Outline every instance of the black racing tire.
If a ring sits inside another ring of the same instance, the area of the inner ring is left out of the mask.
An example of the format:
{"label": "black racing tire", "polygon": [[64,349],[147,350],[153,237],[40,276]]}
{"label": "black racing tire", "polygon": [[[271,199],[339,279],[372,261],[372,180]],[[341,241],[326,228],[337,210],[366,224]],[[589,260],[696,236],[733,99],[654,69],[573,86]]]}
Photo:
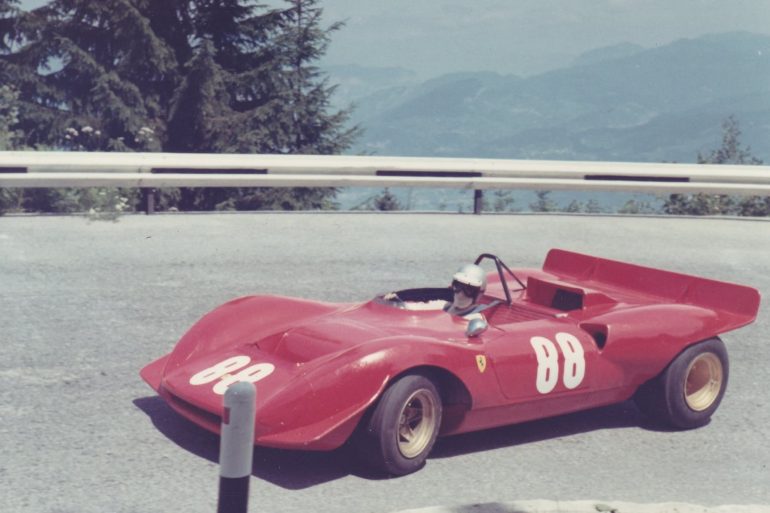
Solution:
{"label": "black racing tire", "polygon": [[654,420],[679,429],[693,429],[707,424],[723,398],[727,384],[729,372],[729,362],[726,348],[719,338],[715,337],[688,347],[678,355],[660,375],[642,385],[635,394],[634,399],[642,413]]}
{"label": "black racing tire", "polygon": [[440,394],[435,384],[425,376],[411,373],[400,378],[387,388],[368,415],[364,417],[361,432],[356,444],[359,457],[363,459],[368,466],[391,475],[399,476],[411,473],[422,468],[435,443],[441,424],[443,410]]}

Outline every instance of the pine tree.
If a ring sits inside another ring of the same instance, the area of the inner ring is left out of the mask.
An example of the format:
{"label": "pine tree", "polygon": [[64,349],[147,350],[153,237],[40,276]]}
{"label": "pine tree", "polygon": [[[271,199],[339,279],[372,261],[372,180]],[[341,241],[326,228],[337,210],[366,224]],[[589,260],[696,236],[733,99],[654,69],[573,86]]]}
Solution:
{"label": "pine tree", "polygon": [[550,197],[551,191],[543,190],[539,190],[534,192],[537,198],[536,201],[530,203],[530,207],[533,212],[553,212],[558,210],[558,206]]}
{"label": "pine tree", "polygon": [[[18,131],[13,128],[18,122],[18,92],[13,88],[7,85],[2,85],[0,88],[0,151],[12,150],[17,148],[20,135]],[[20,191],[6,188],[0,188],[0,214],[6,211],[20,209],[22,198]]]}
{"label": "pine tree", "polygon": [[18,91],[14,88],[8,85],[2,85],[0,88],[0,151],[12,150],[17,148],[22,135],[18,130],[14,128],[18,122]]}
{"label": "pine tree", "polygon": [[[742,199],[726,195],[719,195],[699,193],[697,194],[671,194],[663,205],[663,211],[668,214],[685,215],[722,215],[729,214],[763,216],[770,215],[770,198],[751,197]],[[732,115],[722,122],[722,145],[705,156],[698,152],[697,159],[698,164],[716,164],[761,165],[762,161],[753,156],[749,147],[744,148],[740,140],[741,132],[739,123]]]}
{"label": "pine tree", "polygon": [[142,147],[136,136],[142,127],[163,128],[164,105],[176,79],[173,55],[150,28],[146,18],[129,0],[105,0],[98,2],[79,0],[55,0],[28,13],[16,10],[16,16],[3,19],[0,32],[6,44],[0,63],[0,80],[18,85],[21,95],[19,127],[26,136],[25,144],[34,147],[44,145],[55,147],[76,149],[76,143],[66,137],[69,129],[89,127],[103,135],[98,145],[87,149],[114,150],[158,149]]}
{"label": "pine tree", "polygon": [[[289,7],[280,15],[280,29],[275,33],[274,46],[281,69],[279,73],[269,66],[260,75],[281,80],[275,87],[276,95],[265,105],[268,115],[266,124],[261,117],[251,118],[260,123],[253,134],[260,134],[259,141],[270,141],[271,147],[261,147],[260,151],[269,153],[336,154],[348,148],[359,133],[359,128],[345,128],[349,115],[348,111],[331,112],[330,100],[335,90],[314,63],[325,53],[332,33],[343,26],[337,23],[328,28],[321,28],[322,9],[317,6],[317,0],[287,0]],[[331,200],[337,190],[330,188],[296,188],[292,189],[240,189],[234,204],[235,208],[242,209],[264,208],[290,210],[301,208],[330,208],[334,206]],[[241,138],[238,145],[255,144],[254,135],[247,134],[248,139]],[[249,76],[247,83],[253,83],[255,77]],[[259,133],[266,128],[268,133]]]}
{"label": "pine tree", "polygon": [[[17,0],[0,0],[0,83],[18,84],[20,95],[18,126],[29,146],[92,150],[266,153],[338,153],[350,146],[358,130],[345,128],[348,111],[332,112],[329,100],[333,90],[313,64],[325,51],[330,33],[340,27],[320,28],[321,9],[312,1],[291,0],[285,9],[268,9],[249,0],[56,0],[27,13],[17,9]],[[192,190],[164,197],[161,202],[170,205],[179,197],[183,208],[301,208],[330,205],[335,190],[251,189],[230,190]]]}
{"label": "pine tree", "polygon": [[708,156],[698,153],[697,160],[699,164],[727,164],[750,165],[759,165],[763,162],[753,156],[749,147],[744,148],[740,140],[742,133],[739,123],[734,116],[730,116],[722,122],[722,145],[717,149],[710,152]]}
{"label": "pine tree", "polygon": [[374,197],[373,200],[373,209],[380,211],[390,211],[403,210],[403,208],[397,197],[386,187],[381,194]]}
{"label": "pine tree", "polygon": [[281,88],[284,93],[283,101],[284,121],[289,128],[290,136],[285,142],[287,151],[308,154],[336,154],[348,147],[358,133],[357,129],[343,129],[349,113],[344,111],[329,114],[330,100],[335,88],[329,86],[328,81],[314,64],[325,52],[330,41],[330,34],[340,29],[343,24],[337,23],[326,29],[321,27],[322,9],[318,7],[318,0],[285,0],[291,5],[283,24],[283,30],[278,39],[278,44],[284,60],[285,73],[281,75],[285,82]]}
{"label": "pine tree", "polygon": [[489,210],[496,212],[516,211],[515,203],[515,199],[513,196],[513,191],[509,190],[494,190],[491,195],[493,199],[490,203],[487,195],[484,196],[483,205],[483,210]]}

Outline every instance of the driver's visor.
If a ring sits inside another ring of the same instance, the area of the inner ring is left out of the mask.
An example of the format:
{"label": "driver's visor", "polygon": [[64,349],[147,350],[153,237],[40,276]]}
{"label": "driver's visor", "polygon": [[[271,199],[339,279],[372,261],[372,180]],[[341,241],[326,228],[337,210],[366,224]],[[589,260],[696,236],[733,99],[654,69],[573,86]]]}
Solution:
{"label": "driver's visor", "polygon": [[481,288],[466,284],[462,283],[456,280],[453,280],[451,286],[451,287],[454,292],[458,292],[462,291],[464,295],[471,298],[475,298],[478,294]]}

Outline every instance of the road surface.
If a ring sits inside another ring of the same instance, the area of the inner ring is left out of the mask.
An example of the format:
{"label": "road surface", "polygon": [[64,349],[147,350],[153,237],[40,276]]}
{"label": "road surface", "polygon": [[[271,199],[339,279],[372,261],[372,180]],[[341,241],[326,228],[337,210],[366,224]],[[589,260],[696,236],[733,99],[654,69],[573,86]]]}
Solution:
{"label": "road surface", "polygon": [[[216,510],[218,438],[188,423],[168,408],[137,376],[141,366],[169,351],[181,334],[202,314],[232,297],[256,293],[275,293],[335,301],[365,300],[376,293],[410,286],[447,284],[455,269],[482,252],[496,253],[512,266],[539,266],[548,248],[557,247],[753,285],[767,294],[770,288],[770,222],[753,220],[601,217],[553,215],[292,214],[243,214],[129,216],[115,222],[91,222],[79,217],[0,217],[0,511],[55,513],[147,513],[175,511],[210,513]],[[474,503],[593,500],[641,503],[684,502],[709,506],[770,504],[770,317],[764,304],[757,323],[724,337],[731,356],[730,384],[724,401],[709,426],[689,432],[662,431],[649,424],[630,402],[572,415],[440,440],[423,471],[395,480],[374,476],[354,465],[344,453],[305,453],[256,448],[250,510],[270,512],[389,512],[437,506],[472,512]]]}

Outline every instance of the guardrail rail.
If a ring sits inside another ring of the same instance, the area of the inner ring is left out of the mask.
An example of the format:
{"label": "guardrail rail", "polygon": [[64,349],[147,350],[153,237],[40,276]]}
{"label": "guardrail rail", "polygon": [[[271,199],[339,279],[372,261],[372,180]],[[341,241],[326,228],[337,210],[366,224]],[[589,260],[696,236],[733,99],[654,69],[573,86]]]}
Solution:
{"label": "guardrail rail", "polygon": [[[96,152],[43,152],[13,151],[0,153],[0,188],[96,187],[125,187],[149,190],[167,187],[436,187],[475,190],[474,212],[481,213],[482,190],[497,189],[632,191],[656,193],[698,193],[770,196],[770,166],[527,160],[464,158],[401,157],[312,155],[129,153]],[[153,212],[152,194],[147,194],[146,212]]]}

